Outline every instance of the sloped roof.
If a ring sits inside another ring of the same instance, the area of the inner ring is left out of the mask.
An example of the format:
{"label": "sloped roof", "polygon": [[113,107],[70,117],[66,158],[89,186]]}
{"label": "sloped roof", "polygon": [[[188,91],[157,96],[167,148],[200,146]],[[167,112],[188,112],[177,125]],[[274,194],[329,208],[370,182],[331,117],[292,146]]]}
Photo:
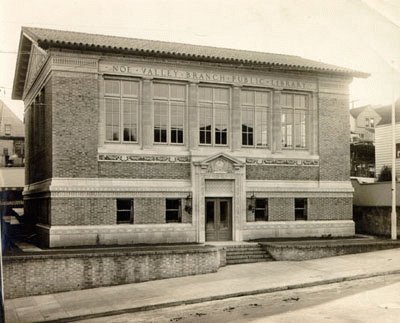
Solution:
{"label": "sloped roof", "polygon": [[[339,74],[348,76],[363,77],[368,77],[369,74],[333,65],[307,59],[297,56],[233,49],[169,42],[131,38],[76,32],[48,29],[28,27],[23,27],[21,38],[24,36],[37,43],[41,48],[65,48],[117,53],[122,53],[147,56],[172,57],[189,60],[197,60],[215,62],[225,62],[233,64],[248,65],[261,65],[276,69],[310,71],[314,72]],[[20,42],[20,52],[22,47]]]}
{"label": "sloped roof", "polygon": [[364,105],[366,106],[362,106],[350,109],[350,114],[355,118],[357,118],[359,114],[363,112],[364,110],[369,108],[375,110],[375,112],[378,107],[381,107],[381,105]]}
{"label": "sloped roof", "polygon": [[363,111],[365,111],[363,110],[369,106],[370,105],[365,105],[367,106],[363,106],[350,109],[350,114],[355,118],[357,118],[359,114]]}
{"label": "sloped roof", "polygon": [[[392,110],[392,105],[386,105],[376,109],[375,110],[382,118],[378,124],[376,125],[380,126],[384,125],[391,124]],[[400,98],[396,101],[395,106],[395,122],[398,123],[400,122]]]}

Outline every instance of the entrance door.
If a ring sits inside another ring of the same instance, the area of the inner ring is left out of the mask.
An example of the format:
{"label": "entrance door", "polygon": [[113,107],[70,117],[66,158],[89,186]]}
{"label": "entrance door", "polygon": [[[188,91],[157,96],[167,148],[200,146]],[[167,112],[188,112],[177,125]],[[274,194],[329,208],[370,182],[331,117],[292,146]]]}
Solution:
{"label": "entrance door", "polygon": [[224,241],[232,239],[232,227],[231,198],[206,198],[205,203],[205,220],[206,241]]}

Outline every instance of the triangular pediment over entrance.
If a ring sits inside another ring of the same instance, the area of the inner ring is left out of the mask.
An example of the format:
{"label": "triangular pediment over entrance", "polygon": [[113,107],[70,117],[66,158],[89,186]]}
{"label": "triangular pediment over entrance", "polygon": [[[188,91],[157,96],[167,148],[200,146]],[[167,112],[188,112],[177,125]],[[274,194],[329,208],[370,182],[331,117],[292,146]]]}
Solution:
{"label": "triangular pediment over entrance", "polygon": [[214,155],[203,160],[195,163],[194,162],[195,166],[199,166],[203,169],[207,169],[208,172],[217,173],[231,173],[239,169],[244,166],[244,163],[237,159],[223,153],[218,154]]}

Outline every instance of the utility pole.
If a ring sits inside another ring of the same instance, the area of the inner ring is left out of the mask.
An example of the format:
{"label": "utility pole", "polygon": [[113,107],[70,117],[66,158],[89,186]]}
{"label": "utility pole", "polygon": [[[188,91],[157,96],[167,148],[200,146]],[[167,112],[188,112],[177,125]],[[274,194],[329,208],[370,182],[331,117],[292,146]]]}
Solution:
{"label": "utility pole", "polygon": [[0,276],[1,292],[0,317],[0,321],[1,323],[5,323],[5,317],[4,288],[3,266],[3,233],[4,227],[3,229],[4,222],[3,220],[4,214],[3,210],[0,210],[0,218],[1,216],[0,223]]}
{"label": "utility pole", "polygon": [[392,126],[392,184],[392,189],[391,187],[392,194],[391,201],[392,199],[391,222],[391,240],[397,240],[397,219],[396,204],[397,206],[396,199],[396,142],[396,136],[395,132],[396,120],[396,105],[395,90],[394,67],[393,70],[393,96],[391,116]]}

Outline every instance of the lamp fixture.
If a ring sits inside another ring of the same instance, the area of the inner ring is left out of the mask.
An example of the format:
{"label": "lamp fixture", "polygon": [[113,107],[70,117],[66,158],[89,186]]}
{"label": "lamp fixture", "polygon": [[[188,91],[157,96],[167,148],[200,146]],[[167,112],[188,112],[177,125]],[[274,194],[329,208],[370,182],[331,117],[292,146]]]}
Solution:
{"label": "lamp fixture", "polygon": [[185,200],[185,211],[190,214],[192,213],[192,198],[191,191],[187,196]]}

